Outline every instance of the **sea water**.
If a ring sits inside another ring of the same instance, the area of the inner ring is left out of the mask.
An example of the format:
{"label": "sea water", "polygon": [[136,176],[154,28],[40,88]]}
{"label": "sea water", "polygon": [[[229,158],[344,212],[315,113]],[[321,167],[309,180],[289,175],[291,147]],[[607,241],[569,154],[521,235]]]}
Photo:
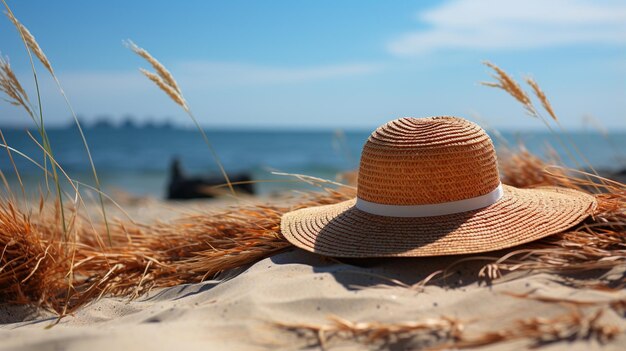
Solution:
{"label": "sea water", "polygon": [[[234,173],[245,172],[261,182],[255,185],[257,191],[262,194],[287,189],[301,189],[304,185],[293,182],[293,178],[272,174],[272,172],[298,173],[334,180],[337,173],[357,169],[361,149],[371,131],[301,130],[212,130],[205,131],[227,172]],[[107,127],[109,128],[88,128],[85,132],[100,179],[105,190],[119,189],[138,195],[164,196],[168,182],[170,164],[175,157],[179,159],[186,174],[193,176],[219,175],[219,168],[198,130],[167,127]],[[626,168],[626,131],[604,135],[597,132],[573,132],[559,136],[546,132],[504,132],[492,136],[498,149],[507,144],[512,147],[522,144],[530,151],[540,156],[549,154],[549,150],[554,149],[568,166],[577,166],[564,151],[562,143],[570,146],[573,142],[595,168],[614,170]],[[48,133],[55,159],[72,178],[91,185],[94,183],[87,155],[76,128],[49,129]],[[43,153],[23,129],[2,129],[8,144],[43,165]],[[20,155],[13,153],[14,161],[27,188],[31,190],[45,187],[43,171]],[[19,189],[13,166],[5,150],[0,148],[0,169],[6,176],[14,193]],[[37,131],[31,130],[32,136],[37,137]]]}

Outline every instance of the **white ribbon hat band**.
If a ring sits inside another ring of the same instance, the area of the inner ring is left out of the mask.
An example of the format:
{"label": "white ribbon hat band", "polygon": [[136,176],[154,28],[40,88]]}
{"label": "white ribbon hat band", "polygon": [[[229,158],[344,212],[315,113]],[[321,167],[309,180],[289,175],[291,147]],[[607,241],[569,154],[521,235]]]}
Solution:
{"label": "white ribbon hat band", "polygon": [[381,204],[367,201],[357,197],[355,207],[360,210],[371,214],[392,217],[431,217],[466,212],[486,207],[495,203],[503,196],[503,191],[502,184],[499,184],[494,190],[484,195],[472,198],[461,200],[436,204],[416,205],[393,205]]}

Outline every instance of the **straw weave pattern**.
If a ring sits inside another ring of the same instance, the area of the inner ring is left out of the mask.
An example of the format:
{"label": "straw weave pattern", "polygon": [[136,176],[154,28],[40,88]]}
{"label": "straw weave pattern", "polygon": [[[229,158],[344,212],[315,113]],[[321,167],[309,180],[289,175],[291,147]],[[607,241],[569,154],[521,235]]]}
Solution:
{"label": "straw weave pattern", "polygon": [[491,140],[484,130],[477,125],[466,120],[450,117],[433,117],[431,118],[403,118],[394,120],[380,127],[371,134],[363,149],[358,176],[358,197],[371,202],[393,205],[423,205],[462,200],[487,194],[496,188],[499,183],[496,155]]}

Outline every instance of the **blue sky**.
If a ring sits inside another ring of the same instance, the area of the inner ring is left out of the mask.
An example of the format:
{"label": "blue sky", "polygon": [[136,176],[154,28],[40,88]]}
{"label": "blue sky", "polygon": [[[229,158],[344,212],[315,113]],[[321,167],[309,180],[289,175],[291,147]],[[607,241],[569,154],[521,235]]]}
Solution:
{"label": "blue sky", "polygon": [[[246,127],[324,128],[332,127],[368,129],[400,116],[460,115],[500,129],[542,129],[541,123],[524,115],[523,110],[504,93],[478,85],[480,81],[489,80],[489,71],[480,61],[491,60],[519,79],[531,74],[545,90],[566,128],[583,128],[585,116],[592,116],[607,128],[626,129],[626,4],[622,1],[508,1],[486,0],[420,1],[327,0],[313,1],[67,1],[21,0],[9,2],[16,16],[31,30],[50,59],[76,111],[89,121],[103,114],[119,118],[130,113],[140,120],[170,118],[181,124],[190,123],[178,107],[140,75],[137,68],[147,66],[122,45],[122,39],[131,39],[149,51],[172,71],[201,124],[209,126]],[[26,87],[34,94],[27,58],[15,30],[4,18],[0,23],[0,51],[7,56]],[[49,124],[68,122],[69,112],[43,68],[38,66],[42,82],[44,112]],[[17,109],[3,104],[0,110],[0,124],[27,124],[27,118]]]}

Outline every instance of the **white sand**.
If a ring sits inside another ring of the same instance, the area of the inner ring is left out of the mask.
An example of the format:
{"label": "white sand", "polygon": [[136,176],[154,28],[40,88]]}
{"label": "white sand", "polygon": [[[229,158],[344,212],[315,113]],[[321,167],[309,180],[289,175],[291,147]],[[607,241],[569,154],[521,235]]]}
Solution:
{"label": "white sand", "polygon": [[[516,319],[532,317],[552,317],[569,312],[567,306],[511,297],[506,292],[522,293],[532,291],[537,295],[588,301],[607,301],[626,298],[626,291],[609,292],[568,287],[565,278],[554,274],[537,274],[500,282],[490,287],[475,281],[477,265],[461,266],[446,285],[439,284],[429,285],[422,292],[399,287],[380,288],[373,285],[387,283],[380,275],[397,279],[410,284],[417,282],[434,270],[445,267],[454,258],[396,259],[359,262],[359,266],[335,262],[296,249],[263,260],[248,268],[222,275],[222,282],[214,281],[163,289],[134,301],[116,298],[105,298],[81,309],[77,313],[62,320],[59,325],[46,329],[55,318],[42,316],[27,322],[14,322],[24,318],[24,309],[6,308],[0,311],[4,323],[0,328],[0,350],[155,350],[306,349],[318,349],[314,339],[303,337],[277,327],[271,322],[306,323],[328,323],[328,315],[336,315],[352,321],[369,321],[398,322],[443,316],[456,317],[467,322],[466,333],[476,333],[499,330],[509,326]],[[625,349],[626,335],[622,335],[605,345],[593,340],[562,341],[541,346],[547,350]],[[379,345],[368,345],[372,348],[393,349],[418,348],[433,341],[433,335]],[[606,305],[584,309],[587,315],[599,307],[605,311],[601,324],[615,325],[626,331],[626,320]],[[334,338],[328,343],[332,350],[364,349],[363,343]],[[491,350],[527,348],[533,344],[533,340],[518,340],[485,347]],[[623,281],[626,267],[605,274],[603,280]]]}

